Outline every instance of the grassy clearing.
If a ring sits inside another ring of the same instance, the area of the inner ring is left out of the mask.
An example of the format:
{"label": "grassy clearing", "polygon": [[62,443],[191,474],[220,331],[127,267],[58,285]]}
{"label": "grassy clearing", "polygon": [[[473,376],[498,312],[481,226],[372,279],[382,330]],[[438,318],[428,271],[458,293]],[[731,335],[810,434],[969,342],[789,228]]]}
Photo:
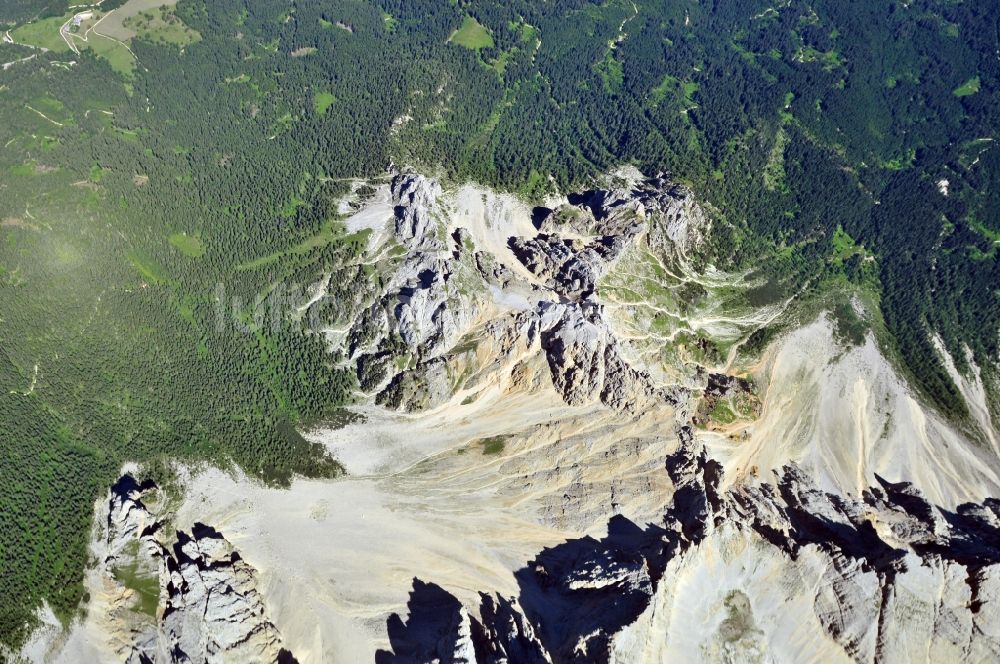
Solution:
{"label": "grassy clearing", "polygon": [[205,254],[205,248],[203,243],[199,236],[188,235],[185,233],[173,233],[168,238],[168,242],[184,255],[190,258],[199,258]]}
{"label": "grassy clearing", "polygon": [[992,230],[979,221],[972,219],[970,222],[970,226],[977,232],[985,237],[996,245],[1000,245],[1000,231]]}
{"label": "grassy clearing", "polygon": [[17,42],[48,49],[55,52],[69,52],[70,48],[60,35],[60,27],[73,16],[72,12],[60,17],[52,17],[32,22],[18,28],[12,32],[13,39]]}
{"label": "grassy clearing", "polygon": [[981,82],[979,76],[975,76],[967,81],[962,85],[956,88],[953,92],[954,95],[959,98],[969,96],[980,91]]}
{"label": "grassy clearing", "polygon": [[164,5],[127,17],[122,23],[125,28],[135,34],[136,37],[150,41],[168,43],[180,46],[184,46],[199,41],[201,37],[200,33],[190,28],[171,10]]}
{"label": "grassy clearing", "polygon": [[[273,264],[285,258],[304,255],[315,249],[325,246],[341,236],[339,223],[331,220],[324,225],[317,233],[304,239],[297,244],[285,250],[278,251],[241,264],[236,267],[237,271],[247,271]],[[371,233],[371,229],[364,229],[357,234],[361,240],[367,241],[367,236]]]}
{"label": "grassy clearing", "polygon": [[394,32],[398,25],[398,20],[392,15],[388,13],[383,11],[382,15],[385,26],[388,32]]}
{"label": "grassy clearing", "polygon": [[128,253],[128,258],[132,266],[141,274],[148,284],[153,285],[164,283],[168,280],[166,275],[161,267],[157,264],[148,256],[137,250]]}
{"label": "grassy clearing", "polygon": [[497,73],[498,75],[502,77],[509,61],[513,57],[516,52],[516,49],[511,49],[500,54],[490,65]]}
{"label": "grassy clearing", "polygon": [[526,181],[518,190],[520,194],[528,200],[541,200],[549,188],[549,182],[547,177],[541,173],[533,169],[530,173]]}
{"label": "grassy clearing", "polygon": [[609,48],[605,53],[603,58],[595,66],[595,70],[600,76],[607,92],[614,93],[620,90],[624,80],[623,65],[615,56],[614,51]]}
{"label": "grassy clearing", "polygon": [[916,158],[916,149],[910,148],[905,155],[898,156],[882,162],[881,166],[889,170],[896,170],[894,171],[904,170],[912,167]]}
{"label": "grassy clearing", "polygon": [[450,42],[472,50],[478,50],[482,48],[494,46],[494,41],[489,31],[471,16],[466,16],[460,28],[453,33],[449,39]]}
{"label": "grassy clearing", "polygon": [[785,150],[789,141],[788,136],[783,127],[779,127],[776,133],[773,145],[763,172],[764,186],[770,191],[780,190],[785,192],[787,188],[785,180],[786,176],[785,163]]}
{"label": "grassy clearing", "polygon": [[720,400],[709,414],[710,418],[715,422],[721,424],[730,424],[736,420],[736,415],[726,402]]}
{"label": "grassy clearing", "polygon": [[36,175],[36,172],[34,163],[25,163],[21,164],[15,164],[9,167],[8,171],[11,176],[20,177],[31,177]]}
{"label": "grassy clearing", "polygon": [[314,93],[313,100],[313,109],[317,115],[324,115],[330,106],[336,101],[336,97],[331,92],[325,91],[318,91]]}
{"label": "grassy clearing", "polygon": [[176,4],[177,0],[128,0],[120,7],[110,12],[108,16],[102,21],[99,27],[100,33],[125,42],[137,36],[137,31],[125,25],[131,19],[145,12],[172,12],[171,7]]}
{"label": "grassy clearing", "polygon": [[87,48],[108,62],[113,70],[124,75],[129,75],[134,71],[136,63],[134,58],[126,46],[110,38],[91,32],[87,44]]}
{"label": "grassy clearing", "polygon": [[839,224],[832,238],[833,254],[832,261],[838,266],[843,265],[843,262],[855,255],[861,255],[863,258],[866,254],[864,247],[858,244]]}
{"label": "grassy clearing", "polygon": [[696,106],[692,96],[698,91],[699,85],[693,81],[685,80],[681,80],[667,74],[659,84],[650,90],[650,102],[653,106],[657,106],[662,103],[670,96],[680,95],[683,101],[683,105],[687,110]]}
{"label": "grassy clearing", "polygon": [[530,43],[535,42],[538,38],[538,29],[533,25],[526,23],[522,23],[519,28],[521,41],[525,43]]}
{"label": "grassy clearing", "polygon": [[281,209],[280,213],[283,218],[289,219],[295,216],[299,208],[306,204],[304,200],[297,196],[293,196]]}
{"label": "grassy clearing", "polygon": [[[60,35],[60,27],[72,18],[72,12],[63,16],[47,18],[22,26],[14,31],[12,35],[15,41],[47,49],[57,53],[70,53],[70,47]],[[126,46],[111,38],[91,30],[85,42],[80,34],[71,38],[78,49],[91,51],[96,55],[106,60],[116,72],[127,75],[131,74],[135,66],[134,58]],[[104,28],[103,22],[100,27]]]}
{"label": "grassy clearing", "polygon": [[799,49],[798,53],[793,58],[800,62],[820,62],[826,71],[832,71],[835,69],[843,67],[843,61],[839,53],[833,50],[824,52],[819,51],[814,48],[808,46]]}

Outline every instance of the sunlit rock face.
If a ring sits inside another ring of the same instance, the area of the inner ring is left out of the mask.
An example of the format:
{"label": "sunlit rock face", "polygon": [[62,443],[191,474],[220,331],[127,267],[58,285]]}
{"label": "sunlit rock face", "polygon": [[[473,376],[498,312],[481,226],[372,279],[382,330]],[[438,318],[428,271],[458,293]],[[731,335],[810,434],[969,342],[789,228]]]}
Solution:
{"label": "sunlit rock face", "polygon": [[[100,511],[102,536],[94,546],[105,558],[91,576],[90,584],[100,595],[89,618],[98,626],[88,625],[94,654],[100,659],[133,663],[244,662],[296,662],[295,658],[284,648],[280,634],[270,620],[257,587],[257,573],[216,529],[197,522],[190,531],[170,531],[170,503],[153,481],[138,483],[132,474],[126,472],[112,488]],[[61,658],[71,661],[73,654],[64,651]]]}

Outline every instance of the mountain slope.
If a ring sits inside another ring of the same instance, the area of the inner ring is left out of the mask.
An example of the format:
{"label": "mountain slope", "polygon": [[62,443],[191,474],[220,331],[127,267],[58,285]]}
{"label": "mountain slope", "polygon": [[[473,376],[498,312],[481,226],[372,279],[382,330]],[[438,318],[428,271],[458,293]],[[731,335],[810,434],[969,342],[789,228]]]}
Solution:
{"label": "mountain slope", "polygon": [[[112,490],[110,503],[98,503],[98,523],[116,524],[124,499],[150,502],[143,510],[156,525],[116,529],[153,553],[106,563],[89,576],[92,593],[115,598],[110,607],[97,604],[66,640],[49,646],[66,662],[86,655],[125,660],[132,652],[159,652],[162,662],[180,658],[177,649],[214,648],[220,658],[245,658],[244,647],[263,638],[257,658],[276,660],[283,650],[301,662],[367,658],[378,649],[377,661],[658,661],[671,653],[699,653],[705,661],[752,657],[799,660],[805,653],[824,652],[824,659],[854,661],[901,657],[903,647],[942,655],[995,656],[999,552],[992,543],[1000,529],[995,451],[979,444],[919,402],[870,335],[859,347],[834,334],[834,323],[821,315],[777,340],[743,378],[715,371],[687,355],[649,354],[650,336],[621,336],[628,306],[634,317],[650,306],[648,297],[626,302],[620,278],[610,307],[602,283],[634,266],[638,246],[664,268],[710,286],[729,282],[709,265],[694,266],[699,247],[713,231],[687,189],[626,171],[611,177],[612,186],[532,209],[515,199],[468,186],[446,191],[433,178],[399,172],[356,206],[344,223],[368,231],[359,264],[371,266],[348,300],[327,275],[299,297],[285,312],[301,318],[358,377],[366,405],[354,409],[354,421],[302,432],[339,458],[349,475],[338,480],[296,480],[287,491],[214,470],[182,471],[177,489],[143,489],[170,498],[147,501],[140,493]],[[173,572],[191,532],[233,552],[246,588],[225,604],[222,619],[251,635],[202,645],[205,621],[174,607],[202,606],[188,597]],[[140,593],[116,576],[115,568],[143,569],[158,581],[158,607],[143,614]],[[743,315],[736,341],[778,316]],[[247,624],[240,603],[251,601],[267,619]]]}

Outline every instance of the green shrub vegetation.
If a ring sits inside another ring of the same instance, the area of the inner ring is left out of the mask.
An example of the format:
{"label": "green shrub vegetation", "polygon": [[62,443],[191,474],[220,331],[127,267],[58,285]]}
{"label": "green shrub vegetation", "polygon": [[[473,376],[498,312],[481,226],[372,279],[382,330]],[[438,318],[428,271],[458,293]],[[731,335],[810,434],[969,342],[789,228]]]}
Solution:
{"label": "green shrub vegetation", "polygon": [[482,447],[482,453],[485,455],[498,455],[502,453],[506,445],[506,436],[494,436],[481,441]]}

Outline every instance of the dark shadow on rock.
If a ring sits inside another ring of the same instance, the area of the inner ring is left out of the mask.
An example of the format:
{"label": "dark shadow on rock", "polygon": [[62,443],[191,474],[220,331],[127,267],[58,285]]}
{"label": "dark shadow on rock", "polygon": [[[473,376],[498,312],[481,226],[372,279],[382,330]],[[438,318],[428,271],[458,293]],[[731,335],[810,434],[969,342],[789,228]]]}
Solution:
{"label": "dark shadow on rock", "polygon": [[568,193],[567,199],[570,205],[576,206],[591,207],[587,204],[591,203],[594,198],[599,192],[593,189],[580,192]]}
{"label": "dark shadow on rock", "polygon": [[278,654],[276,661],[276,664],[299,664],[298,661],[291,652],[286,649],[281,649]]}
{"label": "dark shadow on rock", "polygon": [[409,615],[405,624],[398,614],[392,614],[386,622],[391,651],[379,650],[375,657],[376,664],[415,664],[436,661],[446,664],[453,662],[455,638],[460,620],[461,603],[455,597],[437,584],[424,582],[414,577],[413,586],[407,606]]}
{"label": "dark shadow on rock", "polygon": [[537,206],[532,209],[531,218],[532,223],[536,229],[540,229],[544,220],[554,211],[547,207],[541,206]]}
{"label": "dark shadow on rock", "polygon": [[[537,626],[539,639],[554,661],[606,662],[611,637],[623,627],[633,622],[648,606],[663,564],[667,531],[656,526],[643,529],[622,516],[615,516],[609,523],[607,536],[599,540],[589,537],[569,541],[541,552],[538,557],[515,574],[521,589],[520,603],[531,622]],[[585,655],[578,648],[585,639]]]}
{"label": "dark shadow on rock", "polygon": [[195,539],[217,539],[221,540],[225,538],[220,532],[213,527],[199,522],[193,523],[192,534]]}
{"label": "dark shadow on rock", "polygon": [[485,593],[480,593],[480,613],[482,621],[472,620],[471,629],[477,664],[499,664],[503,662],[514,664],[551,664],[544,648],[535,635],[534,627],[523,614],[513,598],[507,599],[499,595],[494,597]]}

